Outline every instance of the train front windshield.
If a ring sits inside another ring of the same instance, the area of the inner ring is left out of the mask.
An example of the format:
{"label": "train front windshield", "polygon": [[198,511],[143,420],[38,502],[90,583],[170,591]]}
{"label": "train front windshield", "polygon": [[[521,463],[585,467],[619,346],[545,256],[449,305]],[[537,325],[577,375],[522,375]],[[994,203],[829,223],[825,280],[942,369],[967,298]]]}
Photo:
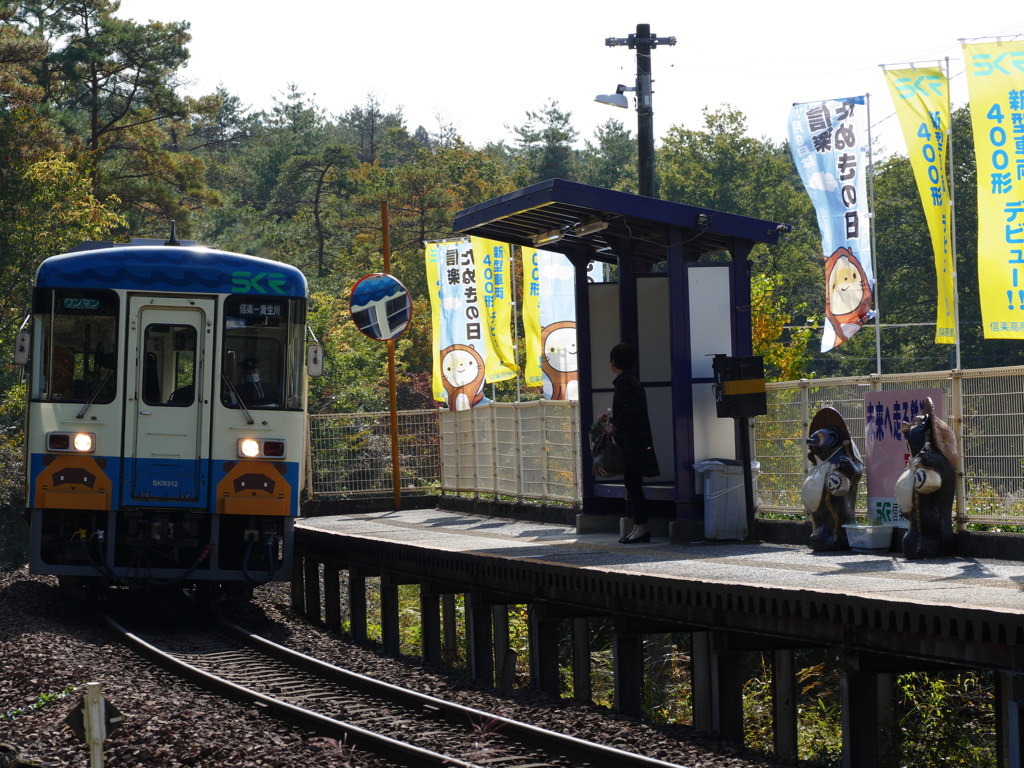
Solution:
{"label": "train front windshield", "polygon": [[114,291],[96,290],[39,289],[35,295],[33,312],[41,327],[41,333],[36,335],[37,348],[33,358],[38,375],[33,376],[32,399],[54,401],[109,403],[115,398],[117,380],[118,298]]}
{"label": "train front windshield", "polygon": [[221,400],[224,405],[237,408],[240,404],[249,409],[280,408],[303,409],[305,305],[301,300],[233,296],[226,299],[224,318],[224,350]]}

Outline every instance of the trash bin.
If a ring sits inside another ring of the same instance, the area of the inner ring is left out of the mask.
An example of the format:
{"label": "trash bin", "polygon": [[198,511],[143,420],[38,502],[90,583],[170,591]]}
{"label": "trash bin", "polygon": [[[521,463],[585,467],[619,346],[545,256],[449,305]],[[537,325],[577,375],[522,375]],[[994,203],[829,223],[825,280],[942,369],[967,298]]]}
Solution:
{"label": "trash bin", "polygon": [[[708,459],[694,465],[695,470],[704,474],[704,507],[705,537],[710,540],[744,540],[747,535],[747,522],[742,461],[733,459]],[[751,462],[752,481],[759,473],[759,462]]]}

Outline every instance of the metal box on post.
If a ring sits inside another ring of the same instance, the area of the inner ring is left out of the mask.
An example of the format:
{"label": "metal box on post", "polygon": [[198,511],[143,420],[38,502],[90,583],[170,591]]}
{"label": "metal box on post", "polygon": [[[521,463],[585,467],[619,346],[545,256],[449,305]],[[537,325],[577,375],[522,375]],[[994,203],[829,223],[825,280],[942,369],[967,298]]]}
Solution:
{"label": "metal box on post", "polygon": [[714,387],[718,418],[740,418],[767,414],[767,408],[763,356],[730,357],[724,354],[716,354],[713,359]]}

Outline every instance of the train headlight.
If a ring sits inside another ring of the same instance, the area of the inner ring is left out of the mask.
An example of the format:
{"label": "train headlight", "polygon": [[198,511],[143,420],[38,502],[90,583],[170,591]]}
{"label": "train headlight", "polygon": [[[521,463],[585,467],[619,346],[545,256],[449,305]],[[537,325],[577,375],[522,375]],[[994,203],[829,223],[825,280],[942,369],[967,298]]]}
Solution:
{"label": "train headlight", "polygon": [[258,440],[246,438],[239,440],[238,451],[240,457],[249,458],[254,458],[259,456],[260,452],[260,444]]}
{"label": "train headlight", "polygon": [[281,439],[261,438],[241,438],[238,442],[238,458],[253,458],[284,459],[286,455],[286,441]]}
{"label": "train headlight", "polygon": [[47,434],[46,446],[48,451],[55,452],[80,453],[92,453],[95,449],[95,435],[90,433],[51,432]]}

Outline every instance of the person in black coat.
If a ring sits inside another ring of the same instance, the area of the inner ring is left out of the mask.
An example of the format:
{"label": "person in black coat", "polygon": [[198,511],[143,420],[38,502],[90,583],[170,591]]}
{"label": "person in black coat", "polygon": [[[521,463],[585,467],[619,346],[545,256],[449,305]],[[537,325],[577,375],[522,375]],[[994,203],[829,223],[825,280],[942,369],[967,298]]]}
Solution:
{"label": "person in black coat", "polygon": [[613,382],[614,390],[611,417],[604,413],[599,420],[606,422],[605,431],[615,435],[616,442],[622,446],[625,460],[623,478],[627,499],[632,510],[634,526],[630,533],[620,539],[620,544],[645,543],[650,541],[647,507],[643,491],[643,477],[653,477],[661,474],[653,444],[645,390],[632,371],[636,358],[636,350],[628,344],[621,343],[612,348],[610,355],[610,368],[615,377]]}

